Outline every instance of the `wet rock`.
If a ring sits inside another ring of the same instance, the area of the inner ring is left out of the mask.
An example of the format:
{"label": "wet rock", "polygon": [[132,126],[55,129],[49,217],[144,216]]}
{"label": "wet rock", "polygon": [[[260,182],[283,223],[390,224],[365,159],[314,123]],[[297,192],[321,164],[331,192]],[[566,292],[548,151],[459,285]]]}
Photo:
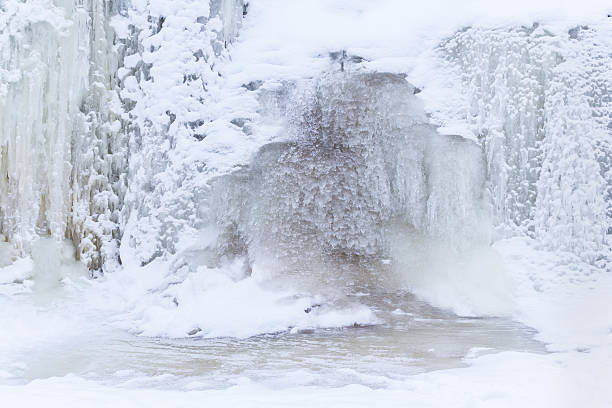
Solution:
{"label": "wet rock", "polygon": [[193,329],[187,333],[190,336],[192,336],[202,331],[200,328],[195,328]]}
{"label": "wet rock", "polygon": [[304,329],[298,329],[298,334],[312,334],[316,331],[314,329],[310,328],[306,328]]}
{"label": "wet rock", "polygon": [[252,81],[246,84],[243,84],[242,87],[243,87],[250,91],[254,91],[261,87],[261,86],[263,83],[263,81],[259,80],[255,80],[257,81]]}
{"label": "wet rock", "polygon": [[313,309],[323,306],[320,304],[315,304],[308,307],[305,309],[304,310],[305,313],[310,313]]}
{"label": "wet rock", "polygon": [[245,126],[250,120],[247,118],[237,118],[233,119],[229,122],[241,128]]}

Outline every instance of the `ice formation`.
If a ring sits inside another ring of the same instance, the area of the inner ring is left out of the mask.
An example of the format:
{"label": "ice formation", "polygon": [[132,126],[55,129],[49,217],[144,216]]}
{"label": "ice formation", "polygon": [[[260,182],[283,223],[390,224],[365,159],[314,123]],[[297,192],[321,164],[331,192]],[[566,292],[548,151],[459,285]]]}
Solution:
{"label": "ice formation", "polygon": [[79,250],[78,255],[93,271],[102,268],[103,258],[112,261],[116,256],[120,235],[119,220],[125,183],[126,150],[122,148],[124,138],[117,112],[118,97],[114,91],[118,55],[112,46],[114,34],[109,26],[110,15],[115,12],[106,1],[88,2],[7,2],[3,4],[0,19],[0,170],[0,232],[25,253],[38,235],[48,235],[56,239],[70,238]]}
{"label": "ice formation", "polygon": [[458,137],[438,135],[428,122],[422,106],[414,94],[415,88],[400,74],[362,72],[328,72],[310,84],[293,88],[286,97],[286,86],[271,92],[278,98],[286,98],[287,133],[280,136],[282,140],[262,147],[246,167],[214,181],[209,201],[213,216],[210,223],[222,229],[220,245],[235,253],[241,246],[252,263],[272,255],[277,263],[282,263],[281,259],[289,257],[294,267],[322,256],[352,259],[389,256],[390,242],[400,232],[410,232],[448,242],[458,249],[474,242],[488,242],[486,222],[488,214],[484,190],[484,164],[481,152],[475,143]]}
{"label": "ice formation", "polygon": [[[158,260],[173,264],[169,273],[179,273],[185,265],[195,272],[202,262],[217,266],[231,259],[245,259],[245,273],[258,264],[294,266],[322,257],[352,261],[397,256],[398,241],[419,239],[457,254],[511,235],[529,235],[552,250],[570,251],[601,268],[609,267],[612,202],[610,29],[603,25],[553,33],[540,25],[490,28],[472,27],[449,33],[422,67],[417,59],[402,72],[373,68],[366,58],[343,50],[322,50],[312,57],[319,71],[239,82],[231,54],[250,15],[249,4],[240,0],[174,1],[41,0],[28,2],[6,0],[0,4],[0,233],[25,256],[38,236],[72,240],[80,258],[93,273],[142,267]],[[423,73],[429,69],[442,74],[444,81]],[[214,236],[212,242],[202,242],[202,235]]]}
{"label": "ice formation", "polygon": [[151,405],[201,405],[202,399],[276,405],[379,405],[612,406],[612,308],[612,10],[608,1],[515,0],[511,2],[432,0],[421,3],[392,0],[0,0],[0,400],[20,406],[58,403],[108,406],[148,400]]}
{"label": "ice formation", "polygon": [[604,51],[610,47],[605,35],[609,30],[602,26],[601,32],[586,26],[575,26],[563,37],[554,35],[535,23],[532,27],[509,29],[468,28],[452,36],[439,47],[442,58],[448,61],[460,84],[463,104],[459,111],[440,110],[439,124],[463,122],[480,142],[486,155],[488,182],[497,226],[501,235],[518,231],[536,236],[551,247],[574,252],[591,261],[609,256],[606,238],[610,224],[610,154],[611,119],[610,102],[610,55]]}
{"label": "ice formation", "polygon": [[201,223],[197,217],[196,210],[207,185],[208,174],[219,164],[207,157],[207,153],[216,151],[217,147],[212,144],[211,132],[224,132],[225,144],[240,143],[240,139],[222,110],[214,109],[220,98],[215,93],[223,79],[214,65],[228,56],[226,50],[236,34],[243,14],[242,2],[225,0],[210,2],[192,1],[170,4],[135,2],[128,16],[119,20],[119,24],[130,29],[122,32],[122,40],[126,45],[125,64],[118,72],[122,89],[120,93],[130,125],[128,131],[130,141],[129,190],[126,199],[124,232],[130,256],[143,265],[162,255],[175,252],[180,235],[189,236]]}

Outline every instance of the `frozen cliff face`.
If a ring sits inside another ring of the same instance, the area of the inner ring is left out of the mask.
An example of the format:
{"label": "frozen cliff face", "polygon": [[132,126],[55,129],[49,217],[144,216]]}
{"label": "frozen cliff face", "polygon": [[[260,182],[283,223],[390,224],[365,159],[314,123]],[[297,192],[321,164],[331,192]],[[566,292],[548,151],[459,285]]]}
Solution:
{"label": "frozen cliff face", "polygon": [[534,220],[536,235],[549,246],[574,252],[590,261],[610,256],[610,239],[605,236],[612,231],[612,171],[612,69],[612,55],[609,51],[611,30],[596,31],[585,26],[578,26],[568,31],[569,39],[562,49],[562,60],[555,68],[546,93],[544,131],[546,136],[542,143],[543,160],[540,175]]}
{"label": "frozen cliff face", "polygon": [[109,29],[110,3],[101,0],[77,1],[3,2],[0,18],[0,143],[0,233],[25,252],[38,234],[51,236],[56,239],[71,238],[78,249],[78,255],[94,270],[101,269],[104,261],[116,259],[119,237],[119,215],[125,181],[123,177],[126,156],[122,144],[121,125],[113,111],[118,109],[113,91],[117,57],[112,47],[114,33]]}
{"label": "frozen cliff face", "polygon": [[78,100],[82,97],[84,85],[76,75],[75,82],[71,82],[76,59],[74,42],[78,41],[60,8],[54,7],[43,12],[42,7],[37,11],[43,14],[29,15],[26,3],[11,3],[4,5],[1,49],[2,81],[0,104],[0,118],[1,168],[0,189],[2,233],[20,246],[28,245],[35,237],[37,228],[63,238],[68,221],[66,215],[69,204],[69,176],[70,138],[72,131],[71,117],[78,111]]}
{"label": "frozen cliff face", "polygon": [[[198,240],[198,231],[219,223],[223,238],[219,244],[255,259],[258,253],[304,252],[306,245],[317,252],[366,256],[385,253],[391,223],[459,245],[466,231],[478,230],[476,241],[488,242],[490,224],[497,232],[493,239],[514,234],[529,234],[552,248],[573,251],[591,262],[605,257],[609,199],[609,119],[605,32],[579,26],[563,36],[538,26],[492,29],[472,28],[461,30],[440,43],[437,51],[442,63],[437,68],[460,98],[436,102],[446,109],[425,108],[433,117],[414,119],[416,98],[399,97],[405,84],[392,74],[356,73],[349,68],[366,60],[343,52],[333,53],[333,70],[345,68],[353,74],[318,74],[317,79],[273,80],[245,82],[240,88],[223,74],[235,72],[230,55],[244,6],[241,2],[214,2],[187,8],[165,8],[159,3],[135,4],[128,20],[132,21],[131,50],[121,73],[122,95],[132,126],[130,185],[123,254],[141,264],[176,253]],[[475,142],[439,135],[427,123],[431,120],[445,134],[458,133]],[[424,93],[441,85],[430,79]],[[572,137],[577,147],[571,151],[564,148]],[[218,179],[232,172],[231,182]],[[580,171],[568,171],[573,166],[582,166]]]}
{"label": "frozen cliff face", "polygon": [[441,44],[439,51],[450,77],[457,78],[459,102],[445,106],[443,102],[436,102],[439,108],[434,108],[434,122],[444,125],[467,125],[468,132],[480,141],[486,156],[488,180],[496,222],[500,234],[526,233],[536,237],[551,248],[571,251],[590,261],[607,256],[606,234],[611,224],[610,211],[610,142],[611,134],[610,91],[612,82],[610,76],[609,29],[580,26],[570,29],[566,35],[555,35],[536,24],[531,27],[508,29],[471,28],[460,31]]}
{"label": "frozen cliff face", "polygon": [[129,190],[126,200],[125,217],[124,257],[143,265],[160,256],[173,253],[181,237],[189,237],[200,224],[195,211],[205,189],[208,173],[215,170],[216,162],[208,159],[207,152],[220,157],[224,153],[211,146],[213,132],[224,132],[224,144],[232,144],[232,134],[242,134],[239,130],[233,129],[224,111],[218,107],[220,96],[218,90],[223,80],[216,65],[223,63],[241,22],[244,8],[241,1],[228,0],[207,2],[187,0],[178,2],[149,1],[133,2],[125,18],[117,18],[116,24],[125,28],[121,36],[126,48],[125,64],[118,72],[121,86],[120,97],[127,111],[124,117],[131,124],[128,131],[130,140]]}
{"label": "frozen cliff face", "polygon": [[[269,37],[287,25],[274,14],[239,0],[140,0],[113,2],[101,0],[27,1],[5,0],[0,3],[0,234],[24,252],[39,235],[70,238],[91,270],[113,270],[122,262],[143,266],[158,258],[167,260],[196,245],[203,230],[218,228],[217,253],[245,256],[255,263],[266,257],[342,256],[350,259],[386,256],[393,251],[390,244],[407,234],[442,243],[457,252],[479,243],[510,235],[530,235],[551,248],[572,251],[592,263],[608,257],[612,199],[610,28],[603,24],[551,31],[538,24],[490,29],[482,26],[436,31],[436,50],[419,55],[417,42],[387,41],[420,33],[381,29],[368,38],[350,32],[355,26],[342,16],[333,30],[291,37],[308,51],[288,50],[290,39]],[[346,15],[368,22],[381,24],[374,7],[362,4]],[[337,17],[342,7],[318,10]],[[421,94],[403,78],[403,72],[422,89]],[[333,43],[353,50],[331,49]],[[287,8],[307,13],[309,7]]]}
{"label": "frozen cliff face", "polygon": [[399,232],[409,232],[443,242],[458,250],[479,243],[488,243],[489,222],[484,191],[485,174],[483,153],[476,144],[460,137],[439,135],[429,123],[421,104],[414,95],[415,88],[406,81],[402,74],[358,72],[328,72],[308,86],[297,87],[285,103],[290,117],[284,141],[263,146],[247,166],[231,175],[216,179],[206,205],[210,205],[214,221],[221,230],[220,250],[228,255],[247,254],[251,263],[265,263],[267,269],[300,268],[320,258],[355,260],[390,256],[390,240],[396,239]]}
{"label": "frozen cliff face", "polygon": [[[236,1],[202,2],[188,1],[181,5],[161,2],[59,1],[26,2],[10,1],[2,3],[3,12],[0,17],[0,51],[3,57],[0,68],[0,170],[0,233],[27,253],[30,243],[40,235],[71,239],[78,250],[77,255],[94,271],[116,269],[119,261],[119,243],[125,229],[129,240],[142,252],[143,262],[163,253],[172,252],[179,232],[186,232],[195,223],[193,213],[202,187],[197,174],[207,165],[204,159],[184,157],[208,133],[200,129],[217,117],[204,104],[213,97],[209,91],[220,78],[214,66],[236,35],[245,7]],[[130,193],[125,207],[124,200],[128,184],[128,151],[129,155]]]}

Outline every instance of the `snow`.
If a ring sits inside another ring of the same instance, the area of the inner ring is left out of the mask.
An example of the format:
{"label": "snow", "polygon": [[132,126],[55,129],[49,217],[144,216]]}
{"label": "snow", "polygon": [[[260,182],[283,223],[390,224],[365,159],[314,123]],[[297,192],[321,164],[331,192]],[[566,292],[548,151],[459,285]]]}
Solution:
{"label": "snow", "polygon": [[52,407],[76,404],[94,407],[112,406],[179,406],[184,407],[199,406],[205,401],[216,406],[293,406],[297,407],[328,406],[340,407],[357,406],[403,406],[407,404],[428,407],[451,406],[464,407],[542,407],[546,406],[565,407],[581,406],[604,407],[612,403],[612,397],[606,380],[612,373],[609,365],[601,362],[611,359],[609,352],[594,351],[586,362],[582,353],[571,353],[560,356],[519,353],[504,353],[489,355],[472,360],[469,368],[443,370],[416,376],[404,382],[398,382],[387,388],[375,389],[357,385],[334,388],[306,387],[279,389],[268,388],[247,382],[224,390],[202,390],[180,391],[134,388],[113,388],[72,376],[34,381],[26,385],[14,386],[0,386],[3,401],[9,405],[32,406],[44,405]]}
{"label": "snow", "polygon": [[22,281],[28,277],[28,273],[31,272],[32,267],[32,263],[31,259],[27,258],[22,258],[9,265],[4,267],[0,269],[1,278],[0,283],[3,284],[7,284],[12,283],[16,281]]}
{"label": "snow", "polygon": [[[262,333],[274,333],[306,329],[351,326],[356,323],[363,325],[374,324],[378,322],[373,312],[361,304],[349,305],[342,309],[330,308],[304,314],[304,310],[315,304],[323,303],[326,299],[301,293],[295,289],[276,290],[255,276],[244,277],[242,261],[217,268],[202,267],[182,279],[176,276],[167,276],[168,265],[154,263],[135,276],[109,276],[103,284],[111,286],[101,290],[111,295],[118,292],[120,288],[130,288],[131,292],[123,293],[124,301],[131,303],[130,313],[119,315],[114,323],[119,327],[134,331],[143,336],[184,337],[191,333],[197,337],[229,337],[245,338]],[[151,292],[159,292],[163,295],[151,296]],[[114,303],[121,304],[120,299],[113,299]]]}
{"label": "snow", "polygon": [[532,241],[515,238],[496,243],[494,247],[503,255],[505,265],[512,270],[519,287],[516,298],[517,305],[516,318],[539,330],[538,338],[547,343],[547,348],[552,351],[583,350],[600,347],[607,348],[612,344],[612,308],[606,298],[612,287],[612,277],[609,272],[576,260],[576,255],[561,252],[553,253],[539,249]]}
{"label": "snow", "polygon": [[[64,292],[73,300],[68,309],[30,306],[7,297],[2,298],[2,310],[12,310],[11,315],[2,314],[2,348],[0,352],[3,368],[0,390],[2,402],[9,405],[36,406],[43,403],[49,407],[75,404],[90,406],[196,406],[205,401],[220,406],[235,404],[247,406],[370,406],[374,405],[399,406],[410,404],[421,406],[487,406],[502,407],[581,406],[604,407],[612,403],[608,380],[611,376],[612,342],[612,310],[605,298],[612,288],[612,279],[609,274],[594,270],[590,275],[572,268],[580,263],[564,263],[564,257],[576,257],[571,254],[554,254],[536,249],[532,240],[516,238],[500,241],[495,245],[516,285],[514,317],[539,329],[538,337],[552,353],[505,352],[488,354],[486,349],[474,348],[463,358],[468,367],[439,370],[398,379],[381,377],[376,380],[385,386],[346,385],[334,388],[314,385],[304,386],[291,385],[304,382],[305,372],[286,373],[287,381],[279,379],[263,384],[248,378],[236,378],[221,389],[211,389],[204,383],[193,381],[174,389],[162,385],[174,380],[170,377],[134,377],[134,373],[118,371],[119,378],[127,378],[118,386],[71,374],[48,378],[42,377],[26,383],[9,383],[28,364],[10,358],[10,353],[62,342],[71,337],[78,342],[86,332],[93,335],[100,330],[90,318],[98,320],[114,308],[119,311],[124,307],[117,302],[118,289],[103,290],[85,280],[64,281]],[[216,317],[207,316],[209,327],[225,328],[227,334],[246,335],[245,328],[273,330],[274,317],[289,311],[273,306],[266,315],[267,306],[275,297],[265,294],[250,280],[231,288],[227,276],[212,275],[208,279],[217,281],[196,292],[197,286],[184,284],[178,291],[194,288],[194,296],[205,294],[204,303],[216,311]],[[258,317],[265,317],[268,327],[262,327],[250,312],[240,313],[235,310],[234,294],[245,297],[241,291],[247,285],[252,304],[240,303],[252,309],[256,303],[265,302]],[[106,312],[91,312],[109,302]],[[225,286],[214,298],[215,285]],[[332,321],[330,325],[345,324],[341,319]],[[119,287],[134,287],[117,281]],[[291,376],[301,376],[301,381],[291,380]],[[367,373],[359,373],[356,378],[365,377]],[[134,295],[122,293],[128,299]],[[197,311],[207,310],[198,305]],[[299,308],[305,304],[297,300]],[[44,259],[40,254],[35,259]]]}

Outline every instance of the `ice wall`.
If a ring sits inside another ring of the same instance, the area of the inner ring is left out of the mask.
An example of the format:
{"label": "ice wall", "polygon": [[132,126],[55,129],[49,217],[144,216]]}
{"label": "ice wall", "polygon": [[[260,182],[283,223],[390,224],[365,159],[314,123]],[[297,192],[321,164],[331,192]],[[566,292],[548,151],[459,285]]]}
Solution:
{"label": "ice wall", "polygon": [[610,73],[609,30],[604,25],[596,29],[581,25],[571,29],[565,35],[554,35],[535,23],[532,27],[493,29],[471,28],[460,31],[442,44],[440,50],[450,77],[456,76],[463,107],[455,111],[444,107],[434,115],[441,124],[455,120],[465,123],[482,144],[487,158],[488,178],[498,231],[501,236],[517,233],[535,236],[552,248],[572,251],[590,261],[605,258],[610,248],[605,239],[611,225],[610,210],[610,146],[612,119],[610,107],[610,91],[612,84]]}
{"label": "ice wall", "polygon": [[[182,0],[175,2],[132,2],[126,18],[118,20],[117,24],[126,27],[121,36],[126,48],[125,64],[118,72],[121,88],[120,97],[127,111],[125,118],[131,123],[128,131],[130,143],[129,190],[126,200],[125,215],[126,219],[123,257],[143,265],[162,255],[174,253],[179,239],[190,237],[201,224],[195,210],[207,186],[208,175],[224,160],[231,162],[229,155],[225,158],[212,141],[211,133],[224,131],[222,143],[226,145],[241,142],[231,137],[242,132],[232,128],[227,110],[220,109],[218,90],[223,80],[217,66],[227,58],[227,50],[237,33],[244,11],[242,1],[228,0],[206,2],[193,0]],[[218,160],[209,160],[211,152]],[[226,94],[228,106],[231,96]]]}
{"label": "ice wall", "polygon": [[78,255],[94,270],[101,270],[104,259],[116,259],[119,235],[119,213],[124,182],[121,175],[124,171],[125,150],[121,149],[122,139],[113,89],[118,56],[112,46],[114,33],[109,27],[110,3],[101,0],[79,1],[3,2],[0,18],[0,149],[0,232],[23,251],[27,251],[30,244],[38,235],[49,235],[56,239],[71,238],[78,250]]}
{"label": "ice wall", "polygon": [[[603,25],[553,33],[539,25],[491,29],[471,27],[449,35],[436,50],[436,75],[425,78],[420,95],[396,72],[418,70],[422,60],[385,72],[384,44],[364,43],[367,58],[324,49],[308,58],[309,69],[298,70],[290,54],[275,53],[274,44],[262,60],[248,56],[248,37],[239,49],[262,79],[239,74],[231,56],[249,5],[241,0],[140,0],[112,2],[101,0],[5,0],[0,6],[0,233],[24,253],[39,234],[71,239],[92,271],[116,269],[121,261],[141,265],[175,254],[197,242],[202,231],[214,225],[222,230],[219,246],[254,259],[268,252],[304,252],[306,246],[321,253],[359,256],[386,255],[389,237],[399,228],[445,242],[457,250],[466,242],[488,242],[490,225],[496,228],[494,239],[515,234],[528,234],[551,248],[573,251],[593,263],[608,257],[612,202],[610,29]],[[438,79],[451,83],[446,92],[457,97],[428,99],[431,89],[443,87]],[[275,79],[268,76],[258,61],[275,61]],[[468,132],[455,132],[447,124],[461,124]],[[428,119],[416,101],[425,100]],[[428,122],[443,126],[441,136]]]}
{"label": "ice wall", "polygon": [[295,87],[287,98],[282,87],[275,93],[284,99],[285,115],[290,117],[284,140],[264,146],[253,158],[250,164],[233,174],[215,180],[208,202],[213,215],[210,222],[220,230],[219,251],[225,256],[246,255],[251,264],[264,264],[267,270],[302,270],[316,260],[341,259],[351,262],[391,256],[391,240],[404,239],[408,233],[440,242],[457,251],[479,244],[488,244],[490,224],[484,185],[485,179],[484,158],[477,144],[459,137],[439,135],[429,123],[421,103],[414,95],[415,89],[399,74],[358,71],[327,72],[311,84]]}
{"label": "ice wall", "polygon": [[[138,253],[137,258],[145,262],[163,253],[172,253],[179,231],[187,234],[196,222],[193,211],[205,184],[198,175],[209,166],[205,158],[190,155],[211,131],[203,128],[218,118],[218,112],[205,105],[214,99],[215,82],[222,81],[215,64],[223,59],[236,35],[246,9],[240,1],[184,2],[79,0],[22,2],[10,0],[2,3],[0,18],[0,170],[0,233],[26,253],[31,242],[41,235],[71,239],[78,249],[77,255],[94,271],[115,269],[120,261],[118,249],[124,230],[128,231],[127,240]],[[123,200],[128,188],[128,174],[130,187],[126,207]],[[230,119],[223,118],[224,127],[231,129]]]}
{"label": "ice wall", "polygon": [[[50,9],[45,9],[43,3],[29,11],[26,3],[11,2],[5,5],[4,22],[2,33],[2,97],[0,101],[0,124],[2,132],[0,139],[2,144],[0,194],[2,217],[2,233],[20,246],[29,244],[35,236],[38,228],[57,237],[64,237],[68,220],[66,216],[69,205],[70,146],[73,124],[71,120],[78,111],[78,105],[86,90],[86,78],[83,74],[83,68],[88,66],[87,55],[78,55],[79,36],[61,6],[48,5]],[[87,17],[83,10],[76,10],[75,19]]]}

